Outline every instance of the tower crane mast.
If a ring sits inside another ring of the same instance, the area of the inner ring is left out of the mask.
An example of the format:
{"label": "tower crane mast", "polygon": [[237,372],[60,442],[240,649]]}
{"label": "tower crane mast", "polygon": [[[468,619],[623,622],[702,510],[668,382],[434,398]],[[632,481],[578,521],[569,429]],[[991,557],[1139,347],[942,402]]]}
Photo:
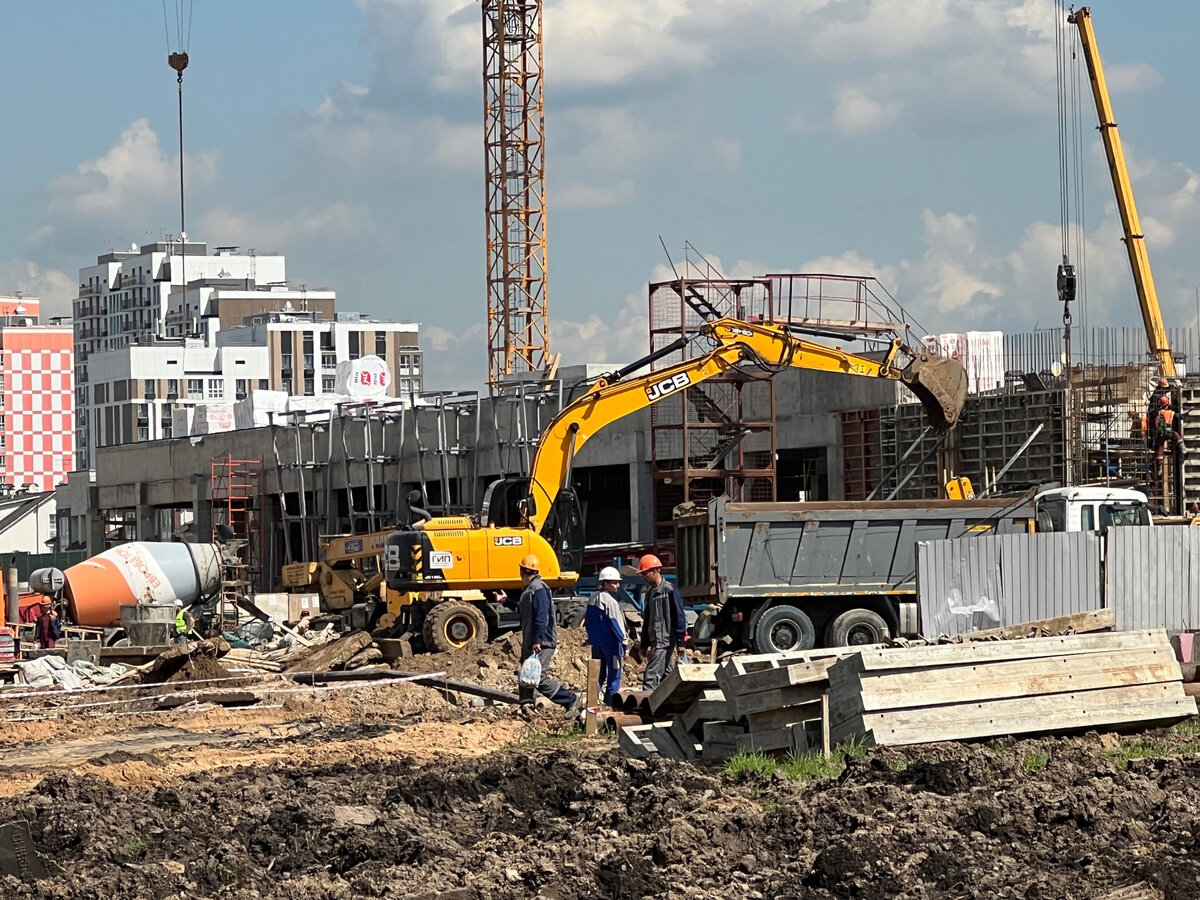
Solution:
{"label": "tower crane mast", "polygon": [[482,0],[485,128],[485,196],[489,381],[494,384],[506,374],[544,369],[549,361],[544,130],[542,31],[542,0]]}

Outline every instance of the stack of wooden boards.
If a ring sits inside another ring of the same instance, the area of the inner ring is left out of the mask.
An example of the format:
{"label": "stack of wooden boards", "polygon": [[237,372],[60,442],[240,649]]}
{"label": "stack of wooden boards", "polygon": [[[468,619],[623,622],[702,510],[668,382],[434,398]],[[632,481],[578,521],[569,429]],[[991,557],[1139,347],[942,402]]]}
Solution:
{"label": "stack of wooden boards", "polygon": [[871,745],[894,745],[1108,728],[1164,726],[1197,714],[1196,701],[1184,693],[1180,668],[1164,630],[1104,634],[1083,634],[904,647],[842,648],[773,655],[733,657],[717,665],[683,665],[672,672],[647,699],[651,713],[661,721],[620,729],[620,744],[630,756],[662,755],[668,758],[722,760],[738,752],[791,753],[829,752],[834,744],[856,739]]}
{"label": "stack of wooden boards", "polygon": [[1181,670],[1164,629],[1148,631],[1070,635],[1019,640],[868,650],[846,659],[830,671],[831,736],[834,742],[860,738],[870,745],[900,745],[938,741],[1077,731],[1093,728],[1150,727],[1173,723],[1197,714],[1196,701],[1184,693]]}

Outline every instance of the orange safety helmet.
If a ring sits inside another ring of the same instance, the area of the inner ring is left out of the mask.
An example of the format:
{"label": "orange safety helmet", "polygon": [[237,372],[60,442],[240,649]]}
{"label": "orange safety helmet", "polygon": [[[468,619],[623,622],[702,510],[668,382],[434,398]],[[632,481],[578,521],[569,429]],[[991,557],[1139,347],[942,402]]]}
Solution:
{"label": "orange safety helmet", "polygon": [[640,558],[638,569],[638,575],[654,569],[661,569],[662,565],[661,561],[656,555],[648,554]]}
{"label": "orange safety helmet", "polygon": [[519,567],[524,570],[536,572],[540,572],[540,563],[537,556],[532,554],[528,554],[520,560]]}

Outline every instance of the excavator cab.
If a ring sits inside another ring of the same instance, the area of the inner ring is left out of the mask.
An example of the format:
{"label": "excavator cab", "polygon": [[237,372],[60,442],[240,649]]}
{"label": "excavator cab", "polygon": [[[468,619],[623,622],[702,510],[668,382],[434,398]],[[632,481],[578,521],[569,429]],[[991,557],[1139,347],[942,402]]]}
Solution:
{"label": "excavator cab", "polygon": [[584,517],[578,496],[573,487],[564,487],[559,492],[540,534],[553,549],[558,561],[560,571],[577,573],[581,570],[585,539]]}

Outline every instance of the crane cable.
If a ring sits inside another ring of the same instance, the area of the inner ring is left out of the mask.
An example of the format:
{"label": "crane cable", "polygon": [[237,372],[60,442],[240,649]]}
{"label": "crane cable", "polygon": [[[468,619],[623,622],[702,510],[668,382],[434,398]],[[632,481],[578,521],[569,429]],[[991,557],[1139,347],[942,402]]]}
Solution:
{"label": "crane cable", "polygon": [[1083,323],[1082,361],[1088,362],[1088,317],[1086,258],[1086,220],[1083,112],[1084,94],[1082,89],[1077,39],[1068,26],[1068,10],[1065,0],[1055,0],[1056,82],[1058,149],[1059,206],[1062,264],[1059,268],[1059,297],[1063,304],[1064,342],[1069,370],[1074,355],[1071,350],[1072,303],[1078,301]]}

